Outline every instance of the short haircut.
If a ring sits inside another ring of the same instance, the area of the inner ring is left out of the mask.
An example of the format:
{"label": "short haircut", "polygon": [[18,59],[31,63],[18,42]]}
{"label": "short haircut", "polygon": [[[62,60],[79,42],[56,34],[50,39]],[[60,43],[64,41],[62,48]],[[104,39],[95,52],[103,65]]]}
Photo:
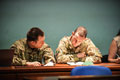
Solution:
{"label": "short haircut", "polygon": [[76,34],[83,37],[84,35],[86,38],[87,34],[87,31],[85,27],[83,26],[78,26],[80,27],[76,28],[74,32],[76,33],[74,34],[78,33]]}
{"label": "short haircut", "polygon": [[34,27],[30,29],[27,34],[27,41],[37,41],[38,40],[38,36],[42,36],[43,38],[44,34],[44,33],[40,28]]}

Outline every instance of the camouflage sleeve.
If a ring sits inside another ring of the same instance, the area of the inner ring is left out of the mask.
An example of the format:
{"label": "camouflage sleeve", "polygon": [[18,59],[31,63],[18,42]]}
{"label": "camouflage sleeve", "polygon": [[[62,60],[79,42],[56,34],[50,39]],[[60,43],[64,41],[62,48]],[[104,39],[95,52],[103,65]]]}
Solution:
{"label": "camouflage sleeve", "polygon": [[13,60],[12,64],[15,65],[25,65],[26,64],[26,60],[24,58],[24,50],[23,50],[17,45],[21,45],[19,44],[21,43],[18,42],[14,43],[11,47],[11,49],[14,49],[14,53]]}
{"label": "camouflage sleeve", "polygon": [[70,62],[74,62],[74,55],[70,54],[68,54],[67,48],[69,45],[67,44],[69,44],[66,37],[65,37],[61,39],[59,43],[58,48],[56,50],[56,55],[57,63],[66,63],[72,61]]}
{"label": "camouflage sleeve", "polygon": [[98,48],[97,48],[91,40],[88,41],[87,53],[88,57],[87,55],[85,62],[86,61],[99,62],[97,63],[101,62],[102,55]]}
{"label": "camouflage sleeve", "polygon": [[55,63],[56,63],[52,49],[50,48],[51,47],[46,44],[45,45],[46,46],[42,49],[44,53],[43,57],[44,57],[45,64],[46,64],[51,61]]}

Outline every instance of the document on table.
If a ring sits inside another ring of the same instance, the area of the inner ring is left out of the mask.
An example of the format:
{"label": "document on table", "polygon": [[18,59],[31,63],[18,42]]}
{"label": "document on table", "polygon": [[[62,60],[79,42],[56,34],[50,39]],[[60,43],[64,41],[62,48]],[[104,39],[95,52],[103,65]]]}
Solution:
{"label": "document on table", "polygon": [[68,65],[83,65],[84,62],[67,62]]}
{"label": "document on table", "polygon": [[85,61],[87,62],[67,62],[68,65],[93,65],[93,62],[89,61]]}
{"label": "document on table", "polygon": [[45,66],[54,66],[54,63],[52,62],[50,62],[44,65]]}

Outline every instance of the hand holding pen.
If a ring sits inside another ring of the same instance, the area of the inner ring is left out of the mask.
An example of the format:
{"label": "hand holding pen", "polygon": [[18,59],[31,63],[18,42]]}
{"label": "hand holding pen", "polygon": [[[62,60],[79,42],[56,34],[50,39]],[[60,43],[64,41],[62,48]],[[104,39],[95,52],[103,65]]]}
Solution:
{"label": "hand holding pen", "polygon": [[116,53],[117,57],[116,63],[120,63],[120,56],[117,54]]}

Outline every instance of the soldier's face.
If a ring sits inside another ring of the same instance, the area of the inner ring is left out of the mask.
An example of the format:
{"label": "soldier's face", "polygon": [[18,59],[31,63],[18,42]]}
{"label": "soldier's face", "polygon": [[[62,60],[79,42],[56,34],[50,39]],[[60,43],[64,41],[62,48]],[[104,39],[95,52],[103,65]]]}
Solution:
{"label": "soldier's face", "polygon": [[78,33],[74,33],[74,35],[72,32],[72,35],[71,42],[74,47],[76,47],[86,38],[79,36],[79,34]]}
{"label": "soldier's face", "polygon": [[38,36],[38,40],[36,42],[35,40],[34,48],[41,48],[43,46],[45,38],[45,36],[41,37],[43,36]]}
{"label": "soldier's face", "polygon": [[72,36],[71,41],[71,42],[75,48],[77,41],[77,37],[76,36]]}

